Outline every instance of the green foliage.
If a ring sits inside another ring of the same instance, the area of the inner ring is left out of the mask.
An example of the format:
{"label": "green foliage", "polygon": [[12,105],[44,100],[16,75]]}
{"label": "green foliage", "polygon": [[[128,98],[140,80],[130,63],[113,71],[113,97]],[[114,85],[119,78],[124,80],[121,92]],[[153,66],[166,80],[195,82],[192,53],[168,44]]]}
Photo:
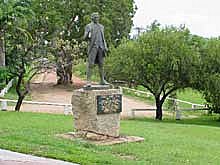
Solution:
{"label": "green foliage", "polygon": [[120,80],[124,80],[128,82],[134,81],[135,83],[143,86],[149,90],[153,94],[155,98],[157,107],[157,111],[162,108],[162,104],[163,104],[167,96],[176,90],[184,88],[190,86],[193,82],[197,73],[196,71],[199,59],[199,54],[196,48],[192,43],[191,35],[187,29],[171,27],[161,28],[155,23],[150,26],[148,31],[141,36],[140,36],[138,40],[130,41],[125,41],[117,48],[113,48],[111,54],[108,58],[106,67],[107,71],[107,75],[113,79]]}
{"label": "green foliage", "polygon": [[132,80],[134,80],[137,75],[135,74],[137,68],[135,68],[134,59],[140,55],[140,50],[138,47],[138,43],[135,41],[123,40],[121,44],[116,48],[112,47],[111,50],[111,52],[109,56],[108,55],[105,61],[107,63],[105,64],[106,76],[110,81],[116,80],[120,80],[128,82],[132,82]]}
{"label": "green foliage", "polygon": [[30,10],[30,0],[9,0],[7,1],[1,1],[0,4],[0,29],[5,31],[7,33],[11,30],[15,29],[19,29],[19,28],[28,24],[26,18],[32,16],[33,14],[32,10]]}
{"label": "green foliage", "polygon": [[28,43],[32,44],[32,36],[27,29],[28,27],[28,23],[33,17],[33,13],[31,9],[30,8],[30,1],[28,0],[8,0],[10,1],[5,1],[0,3],[2,6],[2,14],[0,17],[1,27],[4,33],[4,35],[5,45],[0,45],[1,47],[5,47],[7,65],[9,71],[10,73],[11,69],[18,71],[17,70],[16,64],[20,61],[19,60],[15,55],[19,54],[19,50],[21,50],[22,46],[26,48],[27,50],[28,44],[24,45],[25,42]]}
{"label": "green foliage", "polygon": [[90,22],[90,16],[92,12],[98,11],[101,16],[101,23],[106,26],[105,32],[108,43],[115,43],[123,37],[128,37],[133,22],[132,21],[135,11],[134,0],[107,0],[109,1],[91,0],[84,1],[80,0],[70,0],[66,1],[62,0],[47,1],[41,0],[32,0],[32,8],[36,14],[37,20],[34,25],[39,27],[36,29],[41,29],[47,39],[50,40],[56,37],[62,37],[64,40],[73,38],[79,41],[81,40],[84,32],[84,26]]}
{"label": "green foliage", "polygon": [[5,60],[7,57],[7,50],[10,46],[7,41],[8,41],[15,31],[19,31],[23,33],[24,33],[25,30],[21,27],[27,26],[28,22],[27,22],[26,18],[31,16],[33,14],[32,13],[29,7],[30,7],[30,1],[28,0],[5,0],[0,2],[0,65],[5,66],[5,64],[8,64],[7,60]]}
{"label": "green foliage", "polygon": [[218,73],[214,74],[212,74],[207,77],[205,82],[204,83],[205,88],[203,92],[205,96],[206,101],[207,101],[210,108],[210,109],[216,113],[220,113],[220,100],[219,102],[220,96],[220,74]]}
{"label": "green foliage", "polygon": [[178,88],[182,88],[186,86],[192,82],[195,75],[195,68],[192,66],[198,63],[198,54],[193,47],[189,45],[190,35],[187,30],[178,29],[171,27],[172,28],[159,29],[155,31],[151,29],[137,40],[133,41],[125,41],[117,48],[113,48],[110,55],[107,60],[106,64],[107,74],[111,77],[115,79],[120,79],[129,81],[134,80],[139,84],[150,87],[150,91],[157,94],[163,91],[157,89],[165,83],[169,87],[173,85]]}
{"label": "green foliage", "polygon": [[220,41],[218,38],[204,39],[198,39],[197,37],[198,44],[200,48],[200,65],[198,69],[198,75],[196,83],[195,88],[200,90],[203,93],[206,100],[210,109],[211,110],[217,113],[220,113],[220,67],[219,69],[220,61]]}
{"label": "green foliage", "polygon": [[41,34],[37,33],[37,29],[33,30],[34,27],[31,26],[33,21],[36,20],[35,16],[31,8],[31,1],[27,0],[16,0],[14,1],[9,1],[5,4],[6,10],[5,16],[1,18],[4,22],[2,21],[4,25],[4,39],[5,43],[4,47],[6,48],[5,53],[6,51],[6,62],[9,74],[12,78],[17,78],[16,85],[16,90],[18,97],[18,101],[15,109],[19,111],[23,98],[29,93],[30,89],[30,82],[34,75],[44,71],[49,68],[49,62],[48,57],[47,48]]}
{"label": "green foliage", "polygon": [[8,75],[7,69],[4,67],[0,67],[0,89],[4,88],[4,86],[6,85],[5,81],[6,83],[6,79]]}
{"label": "green foliage", "polygon": [[[123,37],[128,37],[132,24],[132,19],[134,15],[135,11],[134,0],[123,0],[119,1],[115,0],[104,1],[96,0],[89,0],[85,1],[79,0],[70,0],[66,1],[62,0],[47,1],[41,0],[33,0],[31,3],[31,8],[34,12],[37,18],[30,22],[30,25],[32,33],[40,33],[42,38],[41,39],[43,42],[46,41],[50,43],[56,42],[57,40],[70,41],[70,45],[76,44],[76,40],[80,44],[83,39],[83,35],[85,26],[90,22],[90,15],[94,12],[99,12],[101,16],[101,22],[105,27],[105,36],[109,44],[117,45],[118,41]],[[65,56],[61,55],[60,51],[53,52],[57,63],[58,84],[62,84],[71,83],[71,64],[65,69],[61,67],[61,63],[66,63],[67,60],[70,64],[71,63],[77,62],[72,60],[69,55]],[[81,49],[82,53],[86,54],[86,49]],[[56,49],[58,48],[55,44],[50,45]],[[85,57],[80,55],[78,58]],[[62,59],[62,62],[59,61]]]}
{"label": "green foliage", "polygon": [[4,81],[5,79],[6,78],[8,73],[7,74],[7,69],[4,67],[0,67],[0,78],[1,82],[0,80],[1,83],[3,79]]}

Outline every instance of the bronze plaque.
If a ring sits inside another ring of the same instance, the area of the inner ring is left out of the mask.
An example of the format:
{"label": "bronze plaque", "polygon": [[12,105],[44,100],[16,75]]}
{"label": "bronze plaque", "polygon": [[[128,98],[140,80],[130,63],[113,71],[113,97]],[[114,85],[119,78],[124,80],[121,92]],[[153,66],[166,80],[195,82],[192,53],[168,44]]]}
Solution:
{"label": "bronze plaque", "polygon": [[118,113],[122,112],[122,95],[120,94],[116,94],[114,95],[109,95],[97,96],[97,114],[105,114]]}

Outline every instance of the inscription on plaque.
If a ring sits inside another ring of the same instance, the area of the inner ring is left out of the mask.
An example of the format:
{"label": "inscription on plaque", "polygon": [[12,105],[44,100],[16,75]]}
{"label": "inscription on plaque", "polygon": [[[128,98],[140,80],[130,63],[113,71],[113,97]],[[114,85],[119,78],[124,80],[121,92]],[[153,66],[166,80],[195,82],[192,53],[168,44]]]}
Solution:
{"label": "inscription on plaque", "polygon": [[116,95],[111,95],[97,96],[97,114],[103,114],[118,113],[122,112],[122,95],[118,94],[114,94]]}

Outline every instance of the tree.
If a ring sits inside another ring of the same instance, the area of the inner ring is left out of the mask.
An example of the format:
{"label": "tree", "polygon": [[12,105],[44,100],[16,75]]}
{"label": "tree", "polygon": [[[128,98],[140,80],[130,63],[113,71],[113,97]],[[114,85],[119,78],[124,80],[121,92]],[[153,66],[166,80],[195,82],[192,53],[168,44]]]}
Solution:
{"label": "tree", "polygon": [[179,28],[171,27],[161,28],[158,26],[150,26],[147,32],[140,36],[138,40],[130,41],[126,41],[121,44],[118,48],[113,49],[110,56],[107,60],[107,64],[106,67],[108,75],[115,79],[121,79],[128,81],[134,80],[137,84],[142,85],[150,91],[154,96],[156,104],[156,119],[162,120],[162,106],[166,98],[172,93],[178,89],[184,88],[190,86],[195,79],[196,73],[196,66],[198,62],[198,52],[195,47],[191,43],[191,36],[188,30],[184,28]]}
{"label": "tree", "polygon": [[[219,69],[220,61],[220,42],[219,38],[213,38],[209,39],[200,39],[200,44],[199,42],[200,48],[200,66],[198,69],[198,75],[196,83],[194,87],[202,92],[208,104],[210,109],[216,113],[220,113],[220,67]],[[198,42],[198,37],[197,40]]]}
{"label": "tree", "polygon": [[30,2],[23,0],[19,0],[17,1],[9,1],[12,3],[11,7],[14,8],[13,12],[16,11],[12,16],[7,22],[7,30],[6,32],[7,40],[5,43],[7,46],[7,66],[9,74],[14,78],[17,78],[16,85],[16,91],[18,95],[18,100],[15,109],[17,111],[19,111],[23,100],[30,90],[30,82],[33,77],[37,74],[42,72],[48,69],[50,63],[48,59],[49,59],[48,55],[45,51],[47,47],[42,39],[41,33],[37,33],[36,31],[32,30],[31,24],[35,18],[33,13],[30,9]]}
{"label": "tree", "polygon": [[[85,25],[90,22],[90,16],[92,12],[97,11],[101,14],[101,21],[105,26],[105,32],[106,38],[109,44],[117,45],[118,41],[124,37],[128,37],[133,22],[132,21],[135,11],[134,0],[111,0],[107,1],[99,0],[90,0],[86,1],[78,0],[54,0],[52,4],[51,1],[37,0],[32,1],[32,9],[36,14],[37,22],[34,23],[35,27],[42,33],[44,34],[44,39],[50,42],[57,39],[57,38],[64,41],[72,41],[73,39],[81,43]],[[60,78],[58,82],[67,82],[62,78],[66,78],[62,69],[60,70],[58,69],[57,71]],[[54,54],[56,61],[59,61],[59,54]],[[69,59],[64,59],[65,61]],[[84,53],[86,54],[86,50]]]}
{"label": "tree", "polygon": [[7,23],[8,15],[9,14],[7,9],[8,5],[6,1],[2,1],[4,2],[0,2],[0,67],[1,67],[5,66],[5,31]]}
{"label": "tree", "polygon": [[[47,67],[50,63],[55,61],[62,65],[61,70],[65,70],[62,72],[62,83],[66,83],[66,80],[70,80],[72,69],[73,60],[79,57],[83,57],[80,48],[84,49],[84,44],[81,44],[81,37],[83,34],[85,25],[90,21],[90,14],[96,10],[100,11],[103,21],[109,28],[105,29],[109,35],[109,41],[113,43],[113,39],[111,38],[112,28],[121,28],[121,25],[118,25],[119,21],[114,25],[110,14],[117,10],[117,15],[125,19],[120,19],[121,22],[126,21],[127,28],[125,33],[119,35],[122,37],[129,33],[128,30],[132,23],[132,19],[134,11],[133,0],[122,0],[119,4],[127,10],[121,12],[117,8],[113,8],[110,2],[114,2],[116,5],[116,0],[107,1],[97,0],[81,1],[83,0],[55,0],[51,1],[37,0],[5,0],[4,3],[0,3],[1,6],[0,11],[0,21],[1,25],[0,28],[4,33],[2,40],[0,42],[0,54],[5,54],[6,50],[3,48],[7,47],[6,63],[7,63],[8,70],[13,77],[17,77],[16,90],[19,97],[18,102],[16,106],[16,110],[19,111],[22,101],[30,90],[30,82],[34,75],[44,71],[45,67],[43,67],[45,63]],[[62,63],[58,62],[60,57],[62,58]],[[62,41],[63,44],[58,44]]]}
{"label": "tree", "polygon": [[20,27],[18,25],[14,26],[14,22],[17,22],[17,19],[24,18],[29,15],[31,10],[28,9],[30,2],[29,0],[4,0],[0,2],[0,66],[5,66],[6,61],[5,60],[7,43],[6,42],[8,41],[5,41],[11,29],[19,29]]}
{"label": "tree", "polygon": [[56,60],[57,60],[56,62],[57,76],[59,77],[58,82],[58,84],[68,84],[70,81],[72,84],[72,70],[74,62],[76,63],[79,60],[77,59],[83,58],[83,51],[86,47],[86,43],[84,42],[83,41],[80,45],[76,40],[69,41],[67,40],[65,41],[61,39],[58,39],[54,42],[55,44],[53,51],[54,54],[57,55]]}
{"label": "tree", "polygon": [[15,111],[19,111],[21,106],[22,102],[27,94],[30,92],[30,85],[32,78],[36,75],[44,72],[48,70],[48,69],[52,69],[54,66],[51,62],[50,58],[52,58],[50,54],[48,54],[46,50],[46,46],[39,41],[38,40],[34,40],[30,33],[29,32],[25,30],[22,34],[21,31],[15,31],[15,32],[10,38],[9,44],[11,45],[9,49],[8,60],[8,62],[12,65],[9,65],[9,73],[15,78],[17,78],[16,85],[16,91],[18,95],[18,99],[17,103],[15,107]]}

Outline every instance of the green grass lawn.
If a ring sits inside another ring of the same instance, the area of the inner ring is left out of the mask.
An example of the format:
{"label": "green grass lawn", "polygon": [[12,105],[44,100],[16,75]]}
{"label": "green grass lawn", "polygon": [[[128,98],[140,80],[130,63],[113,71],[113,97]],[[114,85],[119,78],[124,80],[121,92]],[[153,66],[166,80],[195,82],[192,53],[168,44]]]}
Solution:
{"label": "green grass lawn", "polygon": [[166,119],[163,121],[155,121],[151,119],[127,120],[121,121],[121,134],[139,136],[145,138],[145,141],[140,143],[133,143],[108,146],[98,146],[86,143],[78,140],[74,141],[59,138],[55,135],[58,134],[73,131],[72,124],[73,126],[72,116],[56,115],[42,114],[32,113],[0,112],[0,148],[41,156],[59,159],[82,164],[83,165],[91,165],[95,164],[104,165],[110,164],[117,165],[137,165],[145,165],[149,164],[158,165],[172,165],[190,164],[201,165],[214,164],[218,165],[220,162],[220,143],[219,139],[220,135],[220,122],[215,119],[218,117],[208,116],[204,116],[200,118],[177,121]]}
{"label": "green grass lawn", "polygon": [[192,88],[186,88],[188,89],[178,91],[177,93],[177,97],[178,99],[194,103],[199,104],[205,104],[205,99],[204,99],[202,94],[199,91],[191,89]]}

